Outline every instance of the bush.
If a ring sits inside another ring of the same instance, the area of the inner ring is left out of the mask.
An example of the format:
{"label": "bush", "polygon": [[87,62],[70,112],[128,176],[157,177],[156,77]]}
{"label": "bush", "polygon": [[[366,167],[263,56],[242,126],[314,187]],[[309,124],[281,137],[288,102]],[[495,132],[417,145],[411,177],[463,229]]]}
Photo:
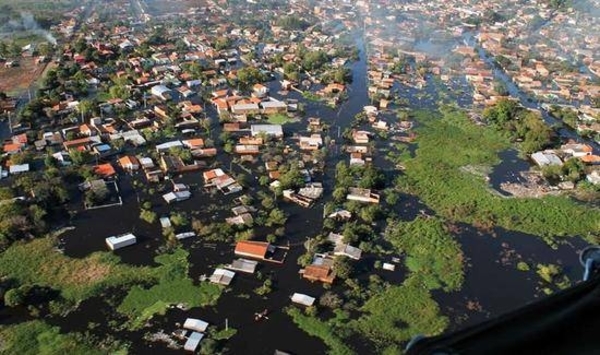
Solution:
{"label": "bush", "polygon": [[140,219],[141,219],[150,224],[152,224],[157,220],[157,216],[155,212],[147,210],[142,210],[140,214]]}

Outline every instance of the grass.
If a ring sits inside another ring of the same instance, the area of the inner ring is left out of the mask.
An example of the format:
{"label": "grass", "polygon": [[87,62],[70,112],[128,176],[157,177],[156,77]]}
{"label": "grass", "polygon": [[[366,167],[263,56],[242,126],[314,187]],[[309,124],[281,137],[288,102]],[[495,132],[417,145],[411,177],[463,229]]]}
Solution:
{"label": "grass", "polygon": [[77,333],[61,334],[58,327],[53,327],[41,321],[30,321],[8,326],[0,326],[0,338],[3,340],[0,343],[0,353],[5,354],[37,355],[38,354],[84,354],[88,355],[103,354],[127,354],[127,349],[117,342],[108,341],[98,344],[87,337]]}
{"label": "grass", "polygon": [[600,233],[600,209],[581,205],[565,196],[549,196],[542,198],[502,198],[490,192],[484,179],[464,172],[460,168],[468,166],[494,165],[499,163],[498,153],[510,147],[509,141],[498,132],[490,128],[477,126],[469,120],[463,112],[447,110],[438,115],[426,112],[417,113],[417,118],[421,125],[416,157],[402,161],[406,168],[404,177],[399,179],[396,187],[419,196],[426,204],[440,215],[452,221],[466,222],[484,228],[498,227],[540,236],[550,243],[557,237],[579,235],[588,236]]}
{"label": "grass", "polygon": [[400,286],[388,286],[385,291],[368,300],[361,309],[365,313],[357,320],[350,322],[349,327],[358,330],[363,337],[373,342],[379,347],[388,347],[410,340],[414,335],[422,334],[426,336],[437,335],[444,331],[449,324],[449,320],[440,314],[439,306],[433,299],[429,291],[422,286],[423,282],[418,274],[413,274]]}
{"label": "grass", "polygon": [[138,285],[132,287],[117,310],[131,319],[131,328],[139,328],[156,314],[164,314],[170,305],[182,303],[189,307],[205,306],[215,304],[221,293],[221,288],[208,282],[204,282],[196,286],[188,275],[188,269],[189,265],[187,259],[189,253],[182,249],[177,249],[173,253],[156,256],[155,261],[162,265],[154,269],[158,283],[148,288],[144,288]]}
{"label": "grass", "polygon": [[431,290],[442,288],[446,291],[454,291],[459,290],[464,280],[464,257],[458,242],[445,232],[442,222],[435,218],[418,217],[414,220],[409,222],[395,222],[389,225],[385,235],[387,240],[389,240],[400,253],[406,253],[406,265],[409,271],[420,276],[419,280],[423,281],[424,287]]}
{"label": "grass", "polygon": [[150,268],[142,267],[135,267],[119,263],[119,258],[109,252],[96,252],[85,258],[81,259],[70,258],[54,250],[54,241],[50,237],[46,237],[26,242],[15,243],[0,255],[0,270],[2,270],[2,276],[17,280],[21,284],[37,284],[50,287],[60,291],[62,296],[66,299],[77,302],[98,294],[103,290],[109,287],[120,286],[151,280],[153,275]]}
{"label": "grass", "polygon": [[337,336],[335,331],[332,329],[331,325],[317,318],[303,314],[298,308],[292,307],[287,308],[287,314],[291,317],[294,323],[302,330],[308,334],[319,338],[330,348],[329,355],[347,355],[356,353],[351,348],[347,346],[345,342]]}
{"label": "grass", "polygon": [[269,115],[267,120],[270,124],[274,124],[281,125],[294,121],[291,118],[284,114],[271,114],[273,115]]}

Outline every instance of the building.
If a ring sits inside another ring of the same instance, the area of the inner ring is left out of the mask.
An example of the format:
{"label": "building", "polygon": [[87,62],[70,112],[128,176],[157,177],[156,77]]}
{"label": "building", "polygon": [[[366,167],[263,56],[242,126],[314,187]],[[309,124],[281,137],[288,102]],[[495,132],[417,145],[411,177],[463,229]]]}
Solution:
{"label": "building", "polygon": [[256,261],[240,258],[241,259],[234,260],[231,265],[226,266],[226,268],[237,271],[253,274],[255,271],[258,264],[258,262]]}
{"label": "building", "polygon": [[267,253],[271,251],[272,248],[269,242],[253,241],[239,241],[236,245],[235,250],[235,254],[241,256],[254,258],[259,259],[266,259]]}
{"label": "building", "polygon": [[135,244],[137,242],[136,238],[133,234],[129,233],[118,236],[113,236],[105,239],[105,241],[107,245],[111,250],[115,250],[128,246]]}
{"label": "building", "polygon": [[261,124],[254,124],[256,125],[251,125],[251,134],[252,136],[256,136],[262,134],[264,134],[268,136],[272,136],[278,138],[282,138],[283,136],[283,130],[281,125]]}
{"label": "building", "polygon": [[184,191],[175,191],[167,193],[162,196],[165,201],[169,204],[175,202],[180,202],[188,199],[191,198],[191,192],[186,190]]}
{"label": "building", "polygon": [[209,325],[209,323],[198,319],[191,318],[187,318],[185,322],[184,323],[183,328],[186,329],[191,330],[202,333],[206,331],[206,330]]}
{"label": "building", "polygon": [[186,351],[195,352],[204,336],[204,334],[202,333],[196,332],[192,332],[192,333],[188,338],[185,344],[184,345],[184,350]]}
{"label": "building", "polygon": [[315,301],[315,298],[304,294],[298,293],[294,293],[291,297],[292,302],[298,304],[309,307],[313,305]]}
{"label": "building", "polygon": [[30,171],[30,167],[29,164],[21,164],[19,165],[11,165],[9,168],[9,173],[15,175],[13,174],[18,174],[25,173]]}
{"label": "building", "polygon": [[171,99],[171,93],[172,93],[170,89],[163,85],[156,85],[152,87],[151,92],[152,95],[166,101]]}
{"label": "building", "polygon": [[349,188],[349,192],[347,196],[347,200],[351,200],[378,204],[380,200],[380,196],[378,194],[374,193],[369,189],[357,188]]}
{"label": "building", "polygon": [[129,155],[123,157],[119,159],[119,163],[123,169],[131,171],[137,170],[140,168],[140,164],[138,160],[135,156],[129,156]]}
{"label": "building", "polygon": [[235,275],[235,272],[221,268],[217,268],[214,272],[210,278],[210,282],[227,286],[230,284],[233,279]]}
{"label": "building", "polygon": [[562,166],[562,163],[563,164],[561,160],[554,152],[550,151],[542,151],[531,154],[531,159],[539,166],[544,166],[555,165]]}
{"label": "building", "polygon": [[312,281],[317,281],[325,283],[332,284],[335,279],[335,273],[333,269],[333,259],[323,255],[316,255],[314,260],[312,264],[308,266],[304,269],[300,271],[303,278]]}

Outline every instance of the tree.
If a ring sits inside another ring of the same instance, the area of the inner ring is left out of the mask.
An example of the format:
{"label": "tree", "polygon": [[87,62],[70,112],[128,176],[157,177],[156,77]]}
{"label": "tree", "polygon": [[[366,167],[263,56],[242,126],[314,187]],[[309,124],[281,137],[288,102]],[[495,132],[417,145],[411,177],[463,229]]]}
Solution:
{"label": "tree", "polygon": [[129,98],[131,93],[131,92],[126,86],[122,85],[114,85],[109,88],[109,94],[111,98],[119,98],[125,100]]}
{"label": "tree", "polygon": [[86,99],[82,99],[79,103],[78,108],[79,112],[81,112],[85,119],[89,113],[90,114],[94,114],[96,110],[97,106],[92,100]]}
{"label": "tree", "polygon": [[268,217],[266,224],[268,226],[279,225],[283,225],[286,223],[287,217],[284,212],[284,211],[278,208],[274,208],[276,209],[271,210]]}
{"label": "tree", "polygon": [[4,304],[9,307],[15,307],[23,304],[25,300],[25,295],[21,288],[15,288],[8,290],[4,295]]}
{"label": "tree", "polygon": [[266,75],[256,68],[252,67],[245,67],[237,71],[237,79],[241,85],[247,88],[252,86],[252,85],[266,81],[267,78]]}
{"label": "tree", "polygon": [[350,259],[345,256],[339,256],[335,258],[334,263],[333,269],[335,272],[337,277],[338,277],[342,279],[348,279],[353,271],[353,267],[351,263]]}

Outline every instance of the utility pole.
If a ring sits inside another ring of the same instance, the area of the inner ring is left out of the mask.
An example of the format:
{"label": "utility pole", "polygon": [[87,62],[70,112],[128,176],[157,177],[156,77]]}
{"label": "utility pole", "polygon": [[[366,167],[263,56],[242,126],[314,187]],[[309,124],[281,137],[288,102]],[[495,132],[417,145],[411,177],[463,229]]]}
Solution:
{"label": "utility pole", "polygon": [[228,318],[226,318],[225,324],[226,332],[228,329]]}

